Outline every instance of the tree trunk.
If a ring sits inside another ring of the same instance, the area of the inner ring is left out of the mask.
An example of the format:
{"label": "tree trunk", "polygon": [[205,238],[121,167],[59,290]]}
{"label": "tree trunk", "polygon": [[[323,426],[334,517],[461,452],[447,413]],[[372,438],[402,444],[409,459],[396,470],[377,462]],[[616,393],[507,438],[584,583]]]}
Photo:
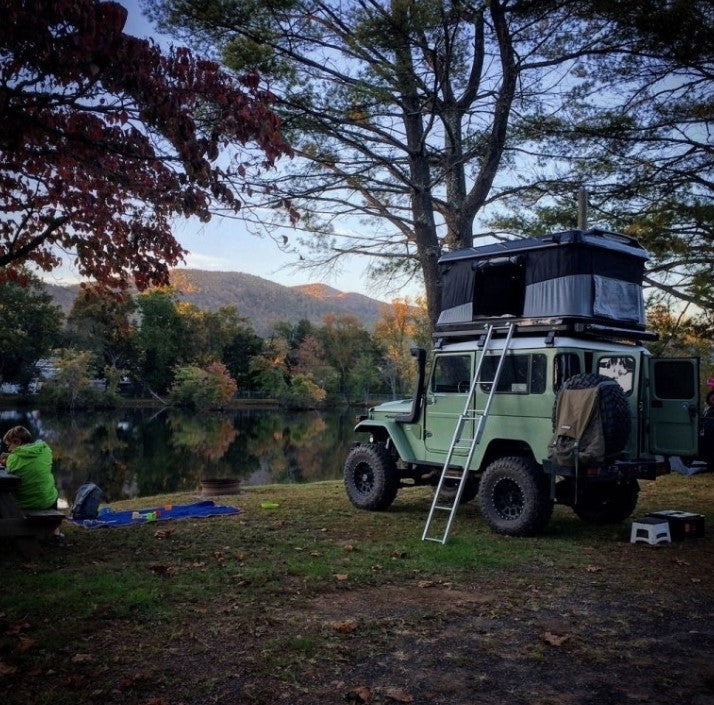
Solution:
{"label": "tree trunk", "polygon": [[[411,53],[408,33],[401,35],[395,33],[396,73],[398,79],[403,121],[407,140],[409,169],[411,184],[410,200],[417,254],[424,278],[428,313],[432,329],[435,325],[440,312],[442,286],[437,264],[440,253],[440,246],[437,234],[434,215],[429,161],[425,146],[425,138],[421,104],[417,90],[417,85]],[[407,22],[401,22],[400,16],[402,8],[399,3],[392,1],[392,9],[396,27],[408,27]]]}

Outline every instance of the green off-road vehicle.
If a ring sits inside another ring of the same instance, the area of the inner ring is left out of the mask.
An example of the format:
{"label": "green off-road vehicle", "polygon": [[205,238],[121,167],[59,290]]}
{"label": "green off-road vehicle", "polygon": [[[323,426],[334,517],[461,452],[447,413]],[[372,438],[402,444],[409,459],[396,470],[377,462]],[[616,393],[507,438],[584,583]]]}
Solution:
{"label": "green off-road vehicle", "polygon": [[697,455],[699,394],[698,359],[655,359],[642,344],[656,336],[646,331],[641,283],[647,254],[634,239],[617,233],[574,230],[536,239],[519,240],[449,253],[440,259],[444,284],[442,310],[434,335],[435,345],[428,362],[425,350],[414,349],[418,371],[414,398],[381,404],[359,419],[355,432],[368,434],[368,440],[354,445],[345,461],[344,476],[348,497],[357,508],[387,510],[402,487],[432,484],[436,488],[422,538],[445,542],[458,504],[477,498],[483,517],[494,531],[517,536],[537,533],[547,525],[555,502],[570,505],[583,520],[599,523],[624,521],[636,508],[640,479],[652,480],[669,471],[669,456],[692,457]]}

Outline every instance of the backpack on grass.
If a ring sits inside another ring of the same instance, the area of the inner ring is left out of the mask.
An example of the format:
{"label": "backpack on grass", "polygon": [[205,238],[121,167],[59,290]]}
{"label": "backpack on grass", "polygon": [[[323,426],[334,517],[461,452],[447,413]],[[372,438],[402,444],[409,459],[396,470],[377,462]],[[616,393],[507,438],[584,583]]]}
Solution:
{"label": "backpack on grass", "polygon": [[73,519],[81,520],[88,519],[97,519],[99,506],[103,495],[102,491],[95,483],[86,483],[79,487],[75,496],[71,511],[71,515]]}

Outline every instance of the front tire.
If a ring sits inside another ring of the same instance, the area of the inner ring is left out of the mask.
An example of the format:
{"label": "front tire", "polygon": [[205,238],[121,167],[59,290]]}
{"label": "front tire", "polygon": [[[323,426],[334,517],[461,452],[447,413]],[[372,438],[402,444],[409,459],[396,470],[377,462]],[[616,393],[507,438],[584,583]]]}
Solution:
{"label": "front tire", "polygon": [[544,529],[550,519],[553,509],[553,502],[550,496],[548,478],[536,465],[532,460],[522,457],[504,457],[493,462],[486,468],[480,482],[478,497],[481,514],[494,532],[515,536],[524,536],[536,534]]}
{"label": "front tire", "polygon": [[344,469],[344,479],[347,495],[354,506],[361,509],[376,511],[386,510],[393,502],[399,488],[399,477],[394,459],[383,444],[361,444],[352,448],[346,459]]}

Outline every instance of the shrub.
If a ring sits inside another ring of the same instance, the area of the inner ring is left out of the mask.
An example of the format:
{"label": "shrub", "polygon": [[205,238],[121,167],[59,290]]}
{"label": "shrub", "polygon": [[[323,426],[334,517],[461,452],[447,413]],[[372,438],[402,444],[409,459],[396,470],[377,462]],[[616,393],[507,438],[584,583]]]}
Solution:
{"label": "shrub", "polygon": [[237,390],[237,386],[224,364],[214,361],[204,368],[194,364],[176,367],[174,371],[174,381],[169,394],[171,401],[177,405],[188,406],[199,409],[221,408],[234,396]]}

